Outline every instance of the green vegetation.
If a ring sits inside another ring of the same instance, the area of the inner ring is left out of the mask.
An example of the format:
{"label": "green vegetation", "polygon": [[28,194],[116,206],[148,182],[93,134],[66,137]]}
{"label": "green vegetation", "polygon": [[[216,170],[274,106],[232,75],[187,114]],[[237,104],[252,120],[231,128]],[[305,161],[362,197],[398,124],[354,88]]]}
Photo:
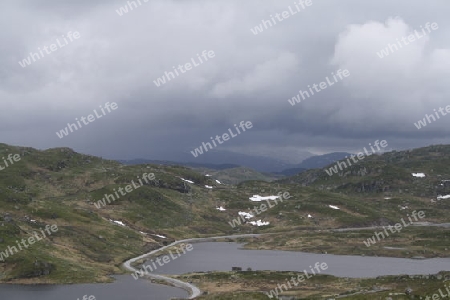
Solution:
{"label": "green vegetation", "polygon": [[270,182],[275,180],[281,177],[276,175],[267,173],[267,174],[255,171],[255,170],[245,167],[235,167],[237,168],[232,168],[221,170],[215,170],[203,168],[194,168],[203,174],[207,174],[212,175],[213,178],[218,180],[222,183],[227,184],[231,184],[235,185],[245,181],[254,180],[265,181]]}
{"label": "green vegetation", "polygon": [[[450,280],[450,272],[442,272],[436,275],[396,276],[386,276],[368,279],[342,278],[326,275],[316,275],[302,282],[296,286],[292,286],[279,295],[293,297],[287,299],[304,300],[333,299],[356,300],[364,300],[368,299],[379,300],[391,299],[395,300],[418,299],[425,299],[425,296],[434,294],[439,289],[444,287],[444,282]],[[291,278],[304,273],[290,272],[246,271],[240,272],[198,273],[177,276],[172,276],[181,280],[190,281],[199,286],[204,290],[209,290],[209,294],[197,298],[203,300],[211,300],[246,299],[255,300],[270,299],[265,293],[276,288],[278,284],[285,284]]]}
{"label": "green vegetation", "polygon": [[[334,231],[339,228],[394,225],[413,210],[426,212],[425,222],[448,223],[449,200],[436,201],[436,195],[450,193],[449,178],[450,146],[435,146],[409,151],[370,156],[339,174],[328,176],[324,170],[311,170],[286,179],[270,182],[266,179],[245,181],[255,175],[244,168],[220,175],[229,177],[207,177],[187,167],[151,165],[124,166],[116,162],[77,153],[66,147],[42,151],[0,144],[0,157],[18,153],[22,159],[0,172],[0,253],[49,224],[58,224],[59,232],[0,261],[0,282],[49,283],[106,282],[111,280],[109,275],[123,272],[120,266],[123,261],[182,238],[251,233],[275,233],[251,241],[246,247],[256,249],[274,249],[323,253],[403,257],[448,257],[449,237],[448,229],[437,227],[409,227],[370,247],[362,243],[377,230]],[[265,299],[261,291],[266,291],[286,275],[281,272],[262,273],[258,272],[242,272],[238,274],[202,274],[194,276],[210,276],[204,288],[209,293],[201,299]],[[372,286],[381,286],[400,293],[409,284],[415,284],[423,290],[434,291],[440,282],[429,279],[406,279],[395,285],[391,277],[357,281],[321,276],[316,279],[324,281],[309,289],[305,297],[322,297],[326,292],[330,298],[339,293],[360,291],[373,292]],[[291,196],[256,217],[270,222],[270,226],[258,227],[246,223],[233,228],[227,223],[239,216],[238,212],[259,207],[263,202],[251,202],[248,198],[255,194],[263,196],[275,195],[279,192],[289,192]],[[123,188],[144,173],[154,173],[156,179],[100,209],[95,208],[94,203],[121,186]],[[244,288],[220,289],[217,284],[226,286],[239,275],[241,280],[253,282]],[[376,291],[370,297],[404,299],[405,295],[389,296],[387,291]],[[367,299],[366,295],[355,294],[342,299]],[[425,172],[426,178],[414,178],[411,172]],[[236,185],[216,183],[215,179],[240,183]],[[330,289],[322,288],[326,280],[332,280]],[[116,224],[111,220],[122,221],[127,227]],[[194,184],[186,183],[181,178],[192,180]],[[225,207],[226,211],[217,210],[218,205]],[[155,235],[168,236],[165,240]],[[215,187],[208,190],[205,185]],[[318,295],[318,288],[324,293]]]}

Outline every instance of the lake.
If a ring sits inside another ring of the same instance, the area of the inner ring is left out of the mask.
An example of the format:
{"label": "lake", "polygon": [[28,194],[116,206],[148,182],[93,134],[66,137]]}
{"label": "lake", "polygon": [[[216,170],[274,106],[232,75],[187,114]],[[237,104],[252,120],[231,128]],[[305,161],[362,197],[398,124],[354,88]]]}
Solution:
{"label": "lake", "polygon": [[321,254],[287,251],[259,250],[242,250],[240,244],[227,242],[206,242],[193,244],[193,250],[171,262],[157,269],[155,273],[160,274],[180,274],[201,271],[231,271],[232,266],[241,267],[245,271],[249,266],[253,270],[303,271],[318,262],[326,262],[329,268],[321,273],[342,277],[349,277],[356,278],[406,274],[410,275],[419,274],[434,274],[440,271],[450,271],[450,258],[438,258],[418,260],[414,259],[379,257]]}
{"label": "lake", "polygon": [[[199,271],[231,271],[232,266],[240,267],[244,270],[250,267],[254,270],[300,271],[307,270],[317,262],[326,262],[329,268],[321,273],[344,277],[374,277],[383,275],[418,274],[434,274],[440,271],[450,271],[450,258],[439,258],[419,260],[412,259],[377,257],[348,256],[284,251],[262,250],[243,250],[241,244],[226,242],[202,242],[193,244],[193,250],[157,269],[155,273],[160,274],[180,274]],[[151,283],[145,279],[134,280],[130,275],[114,276],[117,280],[110,284],[45,285],[0,285],[0,299],[29,300],[68,300],[81,298],[85,295],[94,295],[96,299],[121,300],[125,299],[136,300],[166,300],[172,297],[188,297],[188,293],[181,289]]]}

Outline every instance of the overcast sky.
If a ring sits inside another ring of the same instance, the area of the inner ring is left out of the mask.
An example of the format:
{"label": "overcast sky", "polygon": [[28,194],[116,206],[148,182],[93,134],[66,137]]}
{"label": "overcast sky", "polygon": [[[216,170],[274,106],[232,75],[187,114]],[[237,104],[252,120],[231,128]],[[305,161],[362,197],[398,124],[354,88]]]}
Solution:
{"label": "overcast sky", "polygon": [[[70,147],[80,152],[112,158],[126,158],[174,159],[180,153],[188,152],[210,140],[210,136],[222,135],[240,121],[251,121],[254,127],[216,148],[251,154],[271,154],[276,156],[303,150],[319,154],[335,151],[357,151],[376,139],[387,140],[391,149],[402,149],[449,142],[450,116],[443,117],[419,130],[413,124],[434,110],[450,104],[450,25],[448,0],[419,1],[415,0],[344,0],[336,1],[312,0],[312,5],[256,35],[250,30],[273,15],[295,7],[293,0],[151,0],[121,16],[116,12],[127,1],[97,0],[15,0],[2,2],[0,12],[0,142],[43,149],[54,147]],[[348,69],[351,75],[292,107],[287,101],[309,85],[318,84],[339,69]],[[86,117],[107,102],[116,102],[119,108],[61,139],[55,134],[77,118]],[[216,56],[159,87],[152,82],[175,66],[187,64],[204,50],[213,50]],[[382,59],[376,53],[417,29],[420,33],[427,22],[438,24],[439,28]],[[23,68],[19,63],[31,53],[55,43],[70,31],[79,33],[80,37]]]}

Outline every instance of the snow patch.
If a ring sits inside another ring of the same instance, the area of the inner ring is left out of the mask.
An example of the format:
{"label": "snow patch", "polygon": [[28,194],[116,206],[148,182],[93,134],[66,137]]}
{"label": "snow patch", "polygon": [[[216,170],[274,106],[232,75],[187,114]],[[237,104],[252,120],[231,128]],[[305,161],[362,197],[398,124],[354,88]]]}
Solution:
{"label": "snow patch", "polygon": [[218,180],[214,180],[219,184],[220,184],[222,183]]}
{"label": "snow patch", "polygon": [[239,215],[244,217],[245,219],[249,219],[254,217],[255,216],[249,213],[243,212],[238,212]]}
{"label": "snow patch", "polygon": [[425,174],[423,173],[412,173],[412,176],[421,178],[425,177]]}
{"label": "snow patch", "polygon": [[257,227],[269,225],[271,223],[269,222],[263,222],[260,220],[256,221],[254,221],[248,222],[252,225],[259,226]]}
{"label": "snow patch", "polygon": [[165,239],[168,237],[162,236],[164,235],[152,234],[152,235]]}
{"label": "snow patch", "polygon": [[204,186],[207,188],[212,189],[214,187],[207,185]]}
{"label": "snow patch", "polygon": [[437,198],[437,200],[441,200],[450,198],[450,195],[444,195],[446,196],[439,195]]}
{"label": "snow patch", "polygon": [[259,195],[253,195],[253,197],[248,198],[252,201],[256,202],[260,202],[264,200],[275,200],[279,198],[279,196],[269,196],[263,197]]}
{"label": "snow patch", "polygon": [[310,214],[308,214],[308,218],[312,218],[312,215]]}
{"label": "snow patch", "polygon": [[183,179],[185,178],[179,178],[182,180],[186,182],[194,184],[194,182],[189,180]]}
{"label": "snow patch", "polygon": [[126,226],[122,221],[118,221],[110,219],[108,220],[110,221],[121,226],[126,227]]}
{"label": "snow patch", "polygon": [[207,177],[208,177],[212,176],[209,174],[204,175]]}
{"label": "snow patch", "polygon": [[216,207],[217,210],[222,211],[226,211],[226,209],[221,206],[220,207]]}
{"label": "snow patch", "polygon": [[333,209],[337,210],[341,209],[338,207],[333,205],[329,205],[329,207]]}

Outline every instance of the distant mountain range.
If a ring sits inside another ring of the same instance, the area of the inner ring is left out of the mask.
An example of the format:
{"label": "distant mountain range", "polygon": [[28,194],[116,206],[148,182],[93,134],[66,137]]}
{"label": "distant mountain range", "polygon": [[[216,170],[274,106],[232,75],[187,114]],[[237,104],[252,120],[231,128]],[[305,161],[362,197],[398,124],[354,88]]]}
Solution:
{"label": "distant mountain range", "polygon": [[[372,155],[330,177],[324,170],[335,164],[333,160],[347,153],[321,155],[305,160],[304,166],[317,167],[330,162],[325,168],[310,169],[293,176],[275,180],[258,172],[242,167],[237,168],[224,164],[211,165],[225,169],[206,174],[207,169],[168,165],[174,163],[160,160],[158,164],[124,165],[114,161],[78,153],[68,148],[56,148],[43,151],[29,148],[0,144],[0,156],[20,155],[20,160],[0,172],[0,283],[89,283],[110,281],[110,275],[122,273],[119,265],[128,258],[146,253],[173,241],[193,237],[251,233],[279,232],[272,241],[278,246],[285,236],[291,241],[299,241],[306,237],[302,229],[315,231],[310,237],[316,239],[315,233],[327,229],[379,226],[394,224],[414,211],[424,210],[429,223],[448,223],[450,204],[447,199],[450,194],[450,145],[437,145],[416,149]],[[409,230],[417,230],[415,238],[401,238],[396,245],[407,248],[408,256],[448,257],[448,232],[435,227],[430,229],[411,226]],[[257,217],[270,222],[270,226],[256,227],[247,221],[236,228],[228,222],[239,216],[238,211],[249,211],[252,195],[270,196],[286,190],[294,197]],[[59,231],[23,251],[10,250],[19,240],[51,224],[58,225]],[[353,255],[398,255],[392,251],[386,253],[384,247],[367,249],[361,245],[363,235],[357,234],[358,244],[348,245]],[[153,172],[156,179],[140,183],[136,179]],[[94,204],[114,194],[114,198],[101,208]],[[327,242],[339,232],[326,234],[326,250],[331,252]],[[342,251],[337,239],[334,250],[332,254]],[[340,241],[348,241],[348,233],[342,233]],[[410,246],[403,241],[413,241]],[[306,249],[311,251],[309,242]]]}
{"label": "distant mountain range", "polygon": [[[450,178],[448,167],[450,160],[450,145],[434,145],[426,147],[402,151],[393,151],[377,155],[370,155],[357,163],[342,169],[338,173],[331,176],[324,171],[332,166],[332,163],[322,169],[310,169],[294,176],[279,180],[279,182],[321,188],[330,191],[350,193],[376,193],[395,194],[409,193],[419,197],[435,198],[439,195],[450,195]],[[414,176],[417,172],[420,176]]]}
{"label": "distant mountain range", "polygon": [[352,155],[350,154],[352,153],[342,152],[335,152],[327,154],[313,156],[303,160],[299,165],[298,163],[297,168],[312,169],[318,168],[322,168],[330,164],[342,159],[346,156]]}
{"label": "distant mountain range", "polygon": [[120,160],[123,164],[132,165],[145,163],[149,164],[176,165],[180,165],[192,167],[208,168],[218,170],[243,166],[253,169],[259,172],[279,172],[284,169],[292,167],[292,165],[273,158],[254,155],[250,155],[227,151],[217,151],[209,151],[209,152],[199,156],[193,161],[192,155],[184,154],[174,159],[166,160],[152,160],[144,159]]}
{"label": "distant mountain range", "polygon": [[178,162],[162,160],[137,159],[132,159],[134,160],[117,160],[121,163],[127,165],[153,164],[160,165],[164,165],[168,166],[179,165],[195,168],[203,168],[217,170],[222,170],[241,167],[239,165],[231,164],[216,164],[200,163],[182,162]]}
{"label": "distant mountain range", "polygon": [[194,168],[203,168],[215,170],[222,170],[241,167],[245,167],[253,169],[259,172],[270,173],[277,175],[290,176],[297,174],[309,169],[322,168],[351,154],[344,152],[335,152],[323,155],[312,156],[304,160],[299,164],[289,164],[275,159],[259,156],[248,155],[225,151],[217,151],[209,153],[211,154],[207,161],[213,161],[221,163],[205,162],[173,161],[163,160],[136,159],[130,160],[119,160],[119,162],[128,165],[149,164],[172,165],[181,165]]}

